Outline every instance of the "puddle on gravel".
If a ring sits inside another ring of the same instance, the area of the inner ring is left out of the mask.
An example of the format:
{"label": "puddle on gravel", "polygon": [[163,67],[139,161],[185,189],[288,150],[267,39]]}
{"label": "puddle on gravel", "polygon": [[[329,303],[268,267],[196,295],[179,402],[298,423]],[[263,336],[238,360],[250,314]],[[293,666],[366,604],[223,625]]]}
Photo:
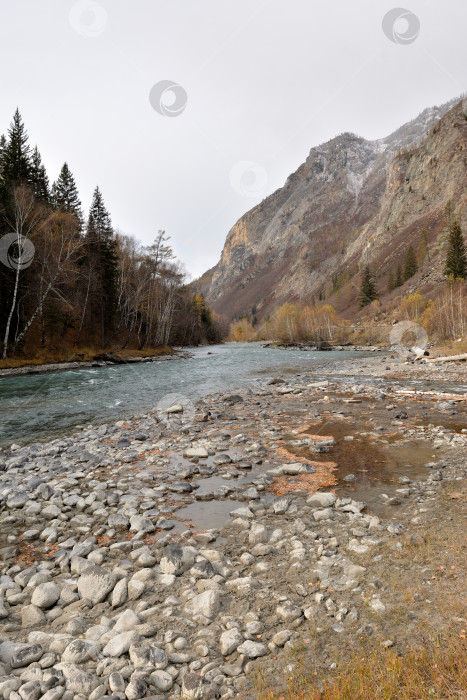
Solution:
{"label": "puddle on gravel", "polygon": [[228,499],[222,500],[203,501],[203,502],[196,501],[176,511],[177,520],[173,521],[177,524],[172,532],[179,532],[187,529],[188,523],[195,525],[194,531],[197,532],[204,530],[215,528],[222,528],[228,520],[230,512],[235,509],[247,505],[246,501],[239,501]]}
{"label": "puddle on gravel", "polygon": [[[394,488],[404,487],[399,482],[399,477],[406,476],[414,481],[427,475],[426,463],[440,459],[443,450],[436,450],[425,440],[414,440],[391,443],[391,434],[385,431],[378,434],[367,434],[368,426],[359,425],[352,421],[333,422],[328,422],[309,426],[305,432],[335,437],[336,445],[331,447],[328,452],[311,456],[314,461],[334,461],[338,465],[334,473],[338,481],[336,492],[342,497],[347,496],[367,503],[368,511],[385,517],[395,515],[396,508],[388,507],[382,499],[381,494],[390,490],[392,496]],[[300,456],[311,457],[309,452],[304,448],[299,448],[293,451]],[[356,481],[348,483],[343,481],[344,477],[351,474],[356,477]],[[353,440],[345,440],[345,436],[352,436]]]}
{"label": "puddle on gravel", "polygon": [[[237,478],[233,477],[229,479],[224,478],[219,474],[210,476],[196,482],[199,486],[195,493],[200,495],[212,492],[220,488],[227,487],[234,491],[238,491],[248,487],[254,477],[251,470],[243,474],[239,471]],[[219,470],[223,470],[221,466]]]}
{"label": "puddle on gravel", "polygon": [[[437,410],[438,397],[427,396],[426,400],[412,404],[410,396],[403,395],[394,398],[395,409],[389,415],[386,406],[365,395],[356,397],[359,401],[355,405],[346,401],[347,393],[329,392],[328,397],[316,395],[312,404],[303,403],[299,395],[287,397],[278,407],[271,399],[260,407],[271,415],[267,424],[282,426],[276,438],[270,434],[267,440],[270,446],[269,460],[260,465],[254,465],[251,471],[241,473],[238,478],[223,479],[220,472],[231,469],[236,464],[221,466],[216,474],[196,479],[198,494],[204,494],[225,486],[241,491],[269,468],[285,460],[278,447],[284,446],[289,453],[308,460],[338,463],[333,475],[337,478],[337,486],[330,487],[342,496],[348,496],[366,503],[368,511],[387,519],[397,516],[398,509],[404,509],[406,501],[403,497],[401,506],[390,506],[382,499],[381,494],[395,495],[395,489],[405,486],[399,482],[399,477],[405,476],[414,481],[427,476],[426,464],[443,458],[443,449],[434,449],[429,439],[406,439],[390,423],[401,408],[410,413],[406,422],[407,429],[415,425],[434,423],[459,433],[463,426],[461,422],[464,415],[447,415]],[[190,524],[196,530],[222,527],[229,518],[229,513],[237,507],[247,505],[246,501],[237,501],[235,491],[230,498],[207,501],[195,501],[176,510],[176,531],[182,531]],[[326,452],[316,454],[306,446],[293,446],[293,441],[300,438],[301,433],[334,437],[337,443]],[[260,432],[245,430],[249,426],[260,427],[249,423],[238,428],[247,432],[250,439],[262,441]],[[349,474],[355,474],[357,481],[348,483],[342,479]],[[235,448],[231,445],[225,451],[236,459]],[[224,428],[229,435],[238,432],[230,425]],[[211,465],[213,457],[203,462]],[[377,425],[383,425],[385,430],[378,430]],[[244,417],[251,422],[251,414]],[[348,436],[352,436],[353,440],[344,440]],[[462,404],[461,413],[466,409]]]}

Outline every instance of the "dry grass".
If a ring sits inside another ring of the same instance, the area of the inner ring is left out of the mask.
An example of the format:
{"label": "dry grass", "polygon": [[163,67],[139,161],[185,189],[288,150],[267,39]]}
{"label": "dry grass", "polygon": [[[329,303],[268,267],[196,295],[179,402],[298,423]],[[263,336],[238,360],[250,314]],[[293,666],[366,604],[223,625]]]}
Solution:
{"label": "dry grass", "polygon": [[[372,568],[374,577],[383,581],[387,612],[378,622],[374,636],[370,637],[348,636],[332,641],[324,634],[313,636],[312,626],[304,632],[305,639],[284,657],[278,656],[276,674],[270,663],[259,667],[256,686],[258,700],[431,700],[451,699],[467,700],[467,640],[465,566],[467,547],[467,521],[464,516],[466,498],[465,481],[446,482],[438,498],[436,517],[428,519],[419,532],[424,538],[413,539],[414,532],[408,533],[401,550],[391,550],[392,565],[382,562],[379,571],[372,560],[378,550],[372,549],[367,558],[363,554],[358,563]],[[387,649],[380,644],[388,639],[394,640],[394,647]],[[337,661],[337,668],[332,672],[329,667],[332,660]],[[409,610],[416,610],[416,617],[408,618]]]}
{"label": "dry grass", "polygon": [[434,356],[443,356],[454,355],[463,353],[467,352],[467,337],[466,339],[440,343],[433,348],[433,352],[431,354]]}
{"label": "dry grass", "polygon": [[346,663],[325,678],[320,678],[319,673],[301,663],[285,678],[285,689],[281,691],[274,691],[262,686],[261,680],[258,684],[258,700],[293,700],[300,698],[304,700],[433,700],[452,698],[463,699],[467,698],[467,649],[466,634],[457,637],[453,636],[428,642],[421,648],[407,650],[403,655],[392,649],[375,649],[367,653],[357,653]]}

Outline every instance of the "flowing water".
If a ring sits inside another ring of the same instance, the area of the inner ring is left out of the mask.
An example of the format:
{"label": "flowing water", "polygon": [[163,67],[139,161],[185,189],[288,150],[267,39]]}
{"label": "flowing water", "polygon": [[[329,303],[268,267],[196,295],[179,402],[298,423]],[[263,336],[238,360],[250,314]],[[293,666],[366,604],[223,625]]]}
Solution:
{"label": "flowing water", "polygon": [[343,351],[337,352],[290,352],[264,348],[255,343],[229,343],[227,344],[193,349],[193,358],[167,361],[78,369],[42,374],[0,378],[0,446],[8,446],[14,443],[23,444],[69,434],[75,426],[110,422],[139,413],[144,413],[158,406],[159,402],[175,403],[184,398],[192,401],[208,394],[252,385],[265,377],[289,370],[310,370],[318,362],[331,362],[363,356],[362,352]]}

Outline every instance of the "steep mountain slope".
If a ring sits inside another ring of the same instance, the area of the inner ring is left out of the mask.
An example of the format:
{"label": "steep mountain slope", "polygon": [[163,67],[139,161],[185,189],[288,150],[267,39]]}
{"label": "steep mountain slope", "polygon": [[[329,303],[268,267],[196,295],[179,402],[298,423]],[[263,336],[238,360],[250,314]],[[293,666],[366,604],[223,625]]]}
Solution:
{"label": "steep mountain slope", "polygon": [[428,109],[385,139],[369,141],[347,132],[311,150],[307,160],[287,180],[284,186],[244,215],[229,232],[219,263],[198,281],[212,308],[232,318],[249,313],[254,305],[260,317],[285,300],[305,299],[326,295],[341,310],[354,304],[356,283],[353,279],[362,263],[372,262],[385,275],[406,249],[422,228],[429,230],[428,238],[432,243],[439,232],[444,205],[450,197],[461,209],[464,203],[466,170],[464,153],[467,123],[460,104],[451,103]]}

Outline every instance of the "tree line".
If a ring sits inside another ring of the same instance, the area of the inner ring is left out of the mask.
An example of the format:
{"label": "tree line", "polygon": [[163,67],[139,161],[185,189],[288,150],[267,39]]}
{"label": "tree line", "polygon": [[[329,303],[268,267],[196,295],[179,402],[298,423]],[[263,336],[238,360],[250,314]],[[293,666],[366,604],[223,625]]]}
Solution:
{"label": "tree line", "polygon": [[114,228],[100,188],[95,188],[89,213],[85,218],[76,182],[66,161],[56,181],[51,184],[37,146],[32,148],[20,113],[17,109],[7,135],[0,137],[0,340],[3,358],[16,354],[31,355],[41,348],[148,348],[171,345],[185,345],[220,341],[225,331],[222,322],[210,312],[202,295],[191,293],[180,264],[176,260],[165,232],[159,230],[151,246],[143,246],[132,236],[119,233]]}

